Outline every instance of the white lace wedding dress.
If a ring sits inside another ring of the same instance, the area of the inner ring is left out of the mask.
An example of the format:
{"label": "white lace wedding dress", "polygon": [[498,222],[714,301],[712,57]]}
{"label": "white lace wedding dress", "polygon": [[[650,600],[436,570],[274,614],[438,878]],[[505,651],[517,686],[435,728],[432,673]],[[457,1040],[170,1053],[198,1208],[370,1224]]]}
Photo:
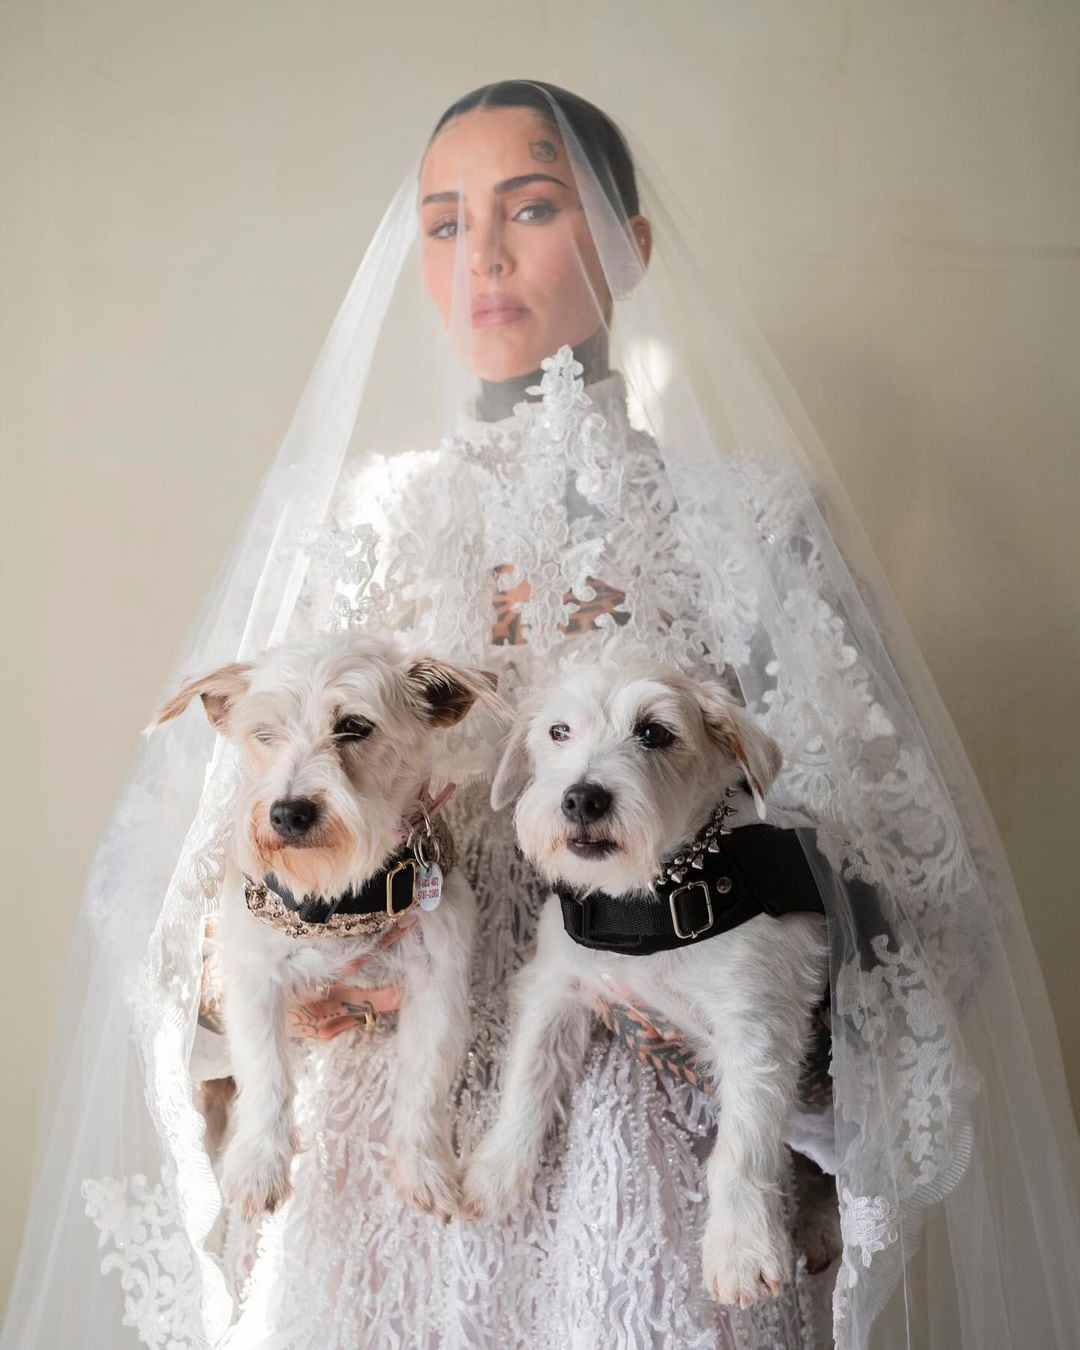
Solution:
{"label": "white lace wedding dress", "polygon": [[[227,844],[231,763],[221,748],[209,767],[199,812],[129,996],[154,1120],[167,1162],[160,1177],[90,1177],[82,1193],[100,1234],[104,1270],[120,1275],[124,1318],[151,1350],[401,1347],[744,1347],[863,1346],[916,1246],[926,1210],[944,1200],[959,1261],[990,1260],[1003,1270],[1023,1255],[989,1252],[979,1235],[1058,1231],[1060,1252],[1070,1249],[1067,1196],[1028,1149],[1024,1205],[1005,1223],[993,1170],[978,1142],[1011,1119],[1009,1092],[1021,1091],[1025,1063],[1012,1046],[1008,1074],[987,1081],[987,1037],[999,1048],[1022,1022],[1003,947],[1031,988],[1009,881],[989,829],[955,764],[935,759],[804,482],[787,459],[742,451],[709,461],[697,481],[632,423],[619,374],[585,387],[566,347],[545,364],[539,395],[501,423],[466,422],[436,450],[362,458],[342,475],[324,524],[280,543],[280,558],[306,560],[289,636],[332,623],[386,626],[409,645],[496,669],[510,701],[548,669],[620,631],[684,667],[736,681],[785,752],[785,768],[770,798],[792,823],[810,823],[830,921],[834,1115],[805,1122],[808,1147],[836,1169],[844,1250],[837,1269],[812,1278],[801,1268],[780,1297],[744,1311],[720,1309],[703,1294],[698,1265],[713,1104],[702,1092],[648,1068],[598,1025],[587,1064],[529,1203],[505,1223],[438,1223],[404,1208],[385,1175],[394,1066],[392,1028],[383,1026],[298,1050],[299,1118],[306,1146],[296,1162],[294,1197],[256,1233],[221,1211],[187,1072],[197,1013],[203,919],[213,911]],[[507,980],[527,953],[542,895],[514,847],[508,814],[492,819],[486,794],[498,729],[475,714],[447,735],[439,772],[462,784],[449,810],[461,857],[478,894],[482,917],[473,986],[474,1041],[453,1104],[460,1148],[471,1147],[493,1112],[507,1025]],[[1013,1344],[1005,1318],[976,1303],[963,1310],[980,1344]],[[604,587],[608,598],[583,625],[569,622]],[[495,586],[521,610],[496,624]],[[1058,1305],[1033,1304],[1032,1320],[1058,1318]]]}
{"label": "white lace wedding dress", "polygon": [[[163,1197],[142,1184],[88,1183],[87,1204],[129,1289],[127,1313],[153,1350],[188,1346],[183,1298],[199,1299],[208,1261],[220,1269],[239,1310],[227,1346],[355,1350],[359,1347],[644,1347],[773,1349],[828,1344],[828,1305],[835,1271],[808,1278],[804,1266],[781,1296],[745,1311],[721,1309],[701,1289],[699,1255],[714,1104],[704,1093],[641,1062],[598,1022],[585,1073],[547,1153],[531,1202],[506,1223],[439,1222],[403,1206],[386,1173],[394,1066],[392,1020],[298,1050],[298,1118],[306,1147],[295,1163],[293,1198],[256,1233],[231,1215],[218,1220],[199,1255],[203,1278],[161,1265],[169,1228],[155,1212]],[[617,625],[638,633],[685,665],[701,661],[702,580],[685,548],[655,445],[628,420],[624,382],[617,373],[584,389],[568,348],[544,375],[544,396],[500,423],[468,423],[439,449],[362,463],[342,479],[328,526],[298,542],[313,562],[300,609],[312,627],[328,621],[387,625],[413,644],[484,655],[510,698],[576,647],[603,642]],[[478,896],[481,916],[472,990],[474,1038],[453,1106],[459,1146],[468,1151],[492,1116],[507,1033],[507,983],[528,952],[543,893],[515,847],[509,811],[493,819],[484,782],[495,754],[491,726],[466,724],[446,744],[445,775],[472,781],[460,789],[449,810],[460,856]],[[181,927],[196,920],[196,896],[211,910],[227,839],[228,762],[222,762],[222,790],[206,795],[201,841],[188,858]],[[567,637],[568,591],[585,600],[596,576],[626,595],[615,616],[599,614],[587,633]],[[508,586],[530,585],[519,619],[523,643],[492,642],[494,569]]]}

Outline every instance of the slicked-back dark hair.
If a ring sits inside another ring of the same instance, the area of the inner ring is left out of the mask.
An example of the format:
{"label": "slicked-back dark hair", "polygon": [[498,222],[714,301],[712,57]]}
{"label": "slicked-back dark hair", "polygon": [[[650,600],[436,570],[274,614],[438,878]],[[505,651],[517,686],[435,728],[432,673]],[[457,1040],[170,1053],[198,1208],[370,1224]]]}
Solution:
{"label": "slicked-back dark hair", "polygon": [[633,160],[621,132],[611,118],[590,102],[557,86],[542,81],[510,80],[485,85],[456,100],[440,117],[432,133],[431,140],[451,121],[477,108],[525,108],[536,112],[558,130],[552,107],[554,103],[573,133],[617,214],[624,219],[638,214],[640,208]]}

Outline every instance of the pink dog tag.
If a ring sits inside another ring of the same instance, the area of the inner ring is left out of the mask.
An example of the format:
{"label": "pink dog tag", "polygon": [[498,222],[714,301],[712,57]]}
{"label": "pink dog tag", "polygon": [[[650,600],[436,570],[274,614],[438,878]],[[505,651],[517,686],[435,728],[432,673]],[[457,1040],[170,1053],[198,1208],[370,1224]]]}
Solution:
{"label": "pink dog tag", "polygon": [[417,899],[420,907],[427,912],[433,910],[439,905],[442,896],[443,876],[441,869],[436,863],[429,866],[420,867],[416,874],[415,886]]}

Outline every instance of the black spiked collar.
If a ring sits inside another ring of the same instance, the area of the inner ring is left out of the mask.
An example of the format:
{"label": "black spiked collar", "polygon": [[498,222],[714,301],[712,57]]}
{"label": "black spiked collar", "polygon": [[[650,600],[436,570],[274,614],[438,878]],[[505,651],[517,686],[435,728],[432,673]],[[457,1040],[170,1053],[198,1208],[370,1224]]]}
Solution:
{"label": "black spiked collar", "polygon": [[615,896],[599,891],[584,893],[561,884],[556,885],[566,931],[575,942],[590,948],[633,955],[646,955],[688,946],[721,934],[763,913],[775,918],[790,912],[825,912],[819,891],[797,831],[758,823],[733,830],[725,823],[734,812],[728,800],[737,790],[729,788],[701,831],[668,857],[647,891]]}

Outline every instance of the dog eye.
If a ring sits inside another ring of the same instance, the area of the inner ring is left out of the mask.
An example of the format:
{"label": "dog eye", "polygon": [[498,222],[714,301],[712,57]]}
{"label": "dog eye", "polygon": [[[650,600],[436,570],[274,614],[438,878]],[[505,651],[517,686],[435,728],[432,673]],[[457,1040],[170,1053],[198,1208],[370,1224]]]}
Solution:
{"label": "dog eye", "polygon": [[362,718],[354,715],[350,715],[341,718],[336,722],[333,731],[334,737],[339,740],[346,741],[356,741],[364,739],[370,735],[374,729],[373,725]]}
{"label": "dog eye", "polygon": [[549,734],[552,740],[559,742],[567,741],[570,737],[570,729],[568,725],[564,723],[558,723],[551,726],[549,730]]}
{"label": "dog eye", "polygon": [[646,722],[638,725],[635,729],[634,735],[646,749],[661,749],[670,745],[675,739],[674,733],[670,729],[658,722]]}
{"label": "dog eye", "polygon": [[270,745],[274,743],[275,737],[274,728],[267,726],[261,725],[254,728],[251,733],[254,740],[263,745]]}

